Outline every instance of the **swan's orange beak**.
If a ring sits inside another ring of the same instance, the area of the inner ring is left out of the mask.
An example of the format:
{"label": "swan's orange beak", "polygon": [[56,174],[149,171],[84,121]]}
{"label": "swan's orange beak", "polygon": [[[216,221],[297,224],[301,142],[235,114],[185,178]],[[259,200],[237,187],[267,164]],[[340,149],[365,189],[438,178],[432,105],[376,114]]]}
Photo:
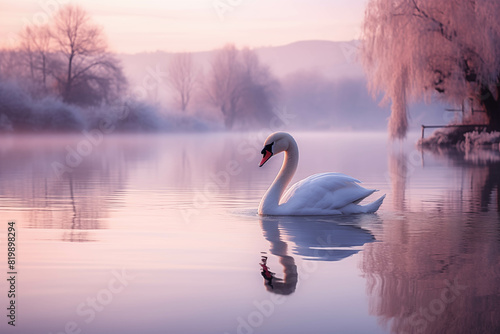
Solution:
{"label": "swan's orange beak", "polygon": [[269,151],[265,150],[263,154],[263,157],[260,163],[259,167],[262,167],[265,163],[266,162],[272,157],[273,153]]}

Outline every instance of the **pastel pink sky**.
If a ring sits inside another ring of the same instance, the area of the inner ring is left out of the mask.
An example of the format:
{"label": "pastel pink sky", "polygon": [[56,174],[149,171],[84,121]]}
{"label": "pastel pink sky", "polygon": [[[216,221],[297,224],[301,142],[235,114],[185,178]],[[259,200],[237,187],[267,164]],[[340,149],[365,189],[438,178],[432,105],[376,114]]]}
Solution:
{"label": "pastel pink sky", "polygon": [[[132,53],[161,50],[176,52],[181,51],[203,51],[220,47],[229,41],[239,46],[248,46],[253,47],[282,45],[301,40],[351,40],[358,37],[365,6],[367,0],[192,0],[122,0],[118,1],[90,0],[0,0],[0,46],[12,45],[16,35],[27,23],[45,23],[58,7],[66,3],[76,3],[89,12],[95,22],[103,26],[112,51]],[[215,7],[218,3],[220,9],[218,13]]]}

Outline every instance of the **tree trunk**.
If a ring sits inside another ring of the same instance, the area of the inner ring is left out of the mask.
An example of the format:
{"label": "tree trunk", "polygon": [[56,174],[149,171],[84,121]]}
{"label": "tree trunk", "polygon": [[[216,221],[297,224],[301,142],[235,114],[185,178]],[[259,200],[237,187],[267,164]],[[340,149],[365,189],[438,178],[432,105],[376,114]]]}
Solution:
{"label": "tree trunk", "polygon": [[500,101],[494,98],[494,96],[488,89],[484,88],[481,91],[481,103],[485,110],[486,114],[488,118],[488,131],[500,131]]}
{"label": "tree trunk", "polygon": [[233,128],[234,122],[234,113],[232,112],[228,112],[230,113],[225,114],[225,120],[224,118],[225,124],[225,126],[227,130],[231,130]]}
{"label": "tree trunk", "polygon": [[45,94],[47,89],[46,84],[46,58],[45,54],[42,54],[42,76],[43,90]]}
{"label": "tree trunk", "polygon": [[72,61],[74,56],[73,52],[69,57],[68,66],[67,79],[66,83],[65,88],[63,99],[65,102],[69,102],[71,88],[72,82]]}
{"label": "tree trunk", "polygon": [[181,95],[181,108],[182,112],[186,112],[185,111],[187,107],[187,104],[186,97],[184,93],[179,94]]}
{"label": "tree trunk", "polygon": [[31,53],[31,51],[29,55],[30,67],[30,72],[32,81],[36,80],[35,79],[34,70],[33,57]]}
{"label": "tree trunk", "polygon": [[224,120],[225,126],[227,130],[231,130],[233,128],[234,122],[234,111],[230,109],[231,110],[227,110],[227,108],[223,106],[221,107],[221,111],[224,116]]}

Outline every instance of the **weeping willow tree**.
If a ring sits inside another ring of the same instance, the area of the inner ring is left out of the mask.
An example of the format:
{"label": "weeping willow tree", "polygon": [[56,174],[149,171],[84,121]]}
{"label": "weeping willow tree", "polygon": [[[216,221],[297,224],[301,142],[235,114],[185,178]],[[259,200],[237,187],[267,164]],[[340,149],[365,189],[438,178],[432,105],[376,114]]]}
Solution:
{"label": "weeping willow tree", "polygon": [[425,0],[370,0],[367,6],[363,26],[362,61],[369,79],[369,87],[374,96],[384,92],[383,103],[391,103],[391,116],[389,122],[389,131],[392,138],[405,138],[408,126],[407,105],[420,100],[429,101],[431,97],[436,96],[453,105],[459,105],[467,98],[473,99],[474,103],[482,106],[488,118],[490,130],[500,130],[500,103],[499,99],[500,73],[500,0],[449,0],[445,1]]}

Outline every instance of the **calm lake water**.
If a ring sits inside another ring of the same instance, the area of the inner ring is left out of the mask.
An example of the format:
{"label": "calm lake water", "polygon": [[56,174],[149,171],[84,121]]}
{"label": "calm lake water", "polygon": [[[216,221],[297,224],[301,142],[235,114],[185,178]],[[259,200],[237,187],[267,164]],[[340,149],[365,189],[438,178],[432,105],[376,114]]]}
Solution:
{"label": "calm lake water", "polygon": [[[295,181],[317,172],[338,171],[362,180],[365,187],[378,189],[388,197],[376,214],[329,217],[294,217],[266,218],[256,215],[259,201],[281,166],[282,155],[274,157],[262,168],[257,167],[265,134],[196,134],[109,136],[88,141],[84,135],[43,137],[7,136],[0,137],[0,239],[2,263],[0,277],[1,333],[173,333],[204,333],[500,333],[500,155],[498,151],[463,155],[444,152],[423,154],[414,148],[415,137],[404,143],[388,144],[385,134],[330,134],[294,133],[301,154]],[[8,303],[7,230],[9,221],[16,221],[16,327],[8,326]],[[266,256],[268,269],[276,275],[271,284],[262,277],[261,256]]]}

